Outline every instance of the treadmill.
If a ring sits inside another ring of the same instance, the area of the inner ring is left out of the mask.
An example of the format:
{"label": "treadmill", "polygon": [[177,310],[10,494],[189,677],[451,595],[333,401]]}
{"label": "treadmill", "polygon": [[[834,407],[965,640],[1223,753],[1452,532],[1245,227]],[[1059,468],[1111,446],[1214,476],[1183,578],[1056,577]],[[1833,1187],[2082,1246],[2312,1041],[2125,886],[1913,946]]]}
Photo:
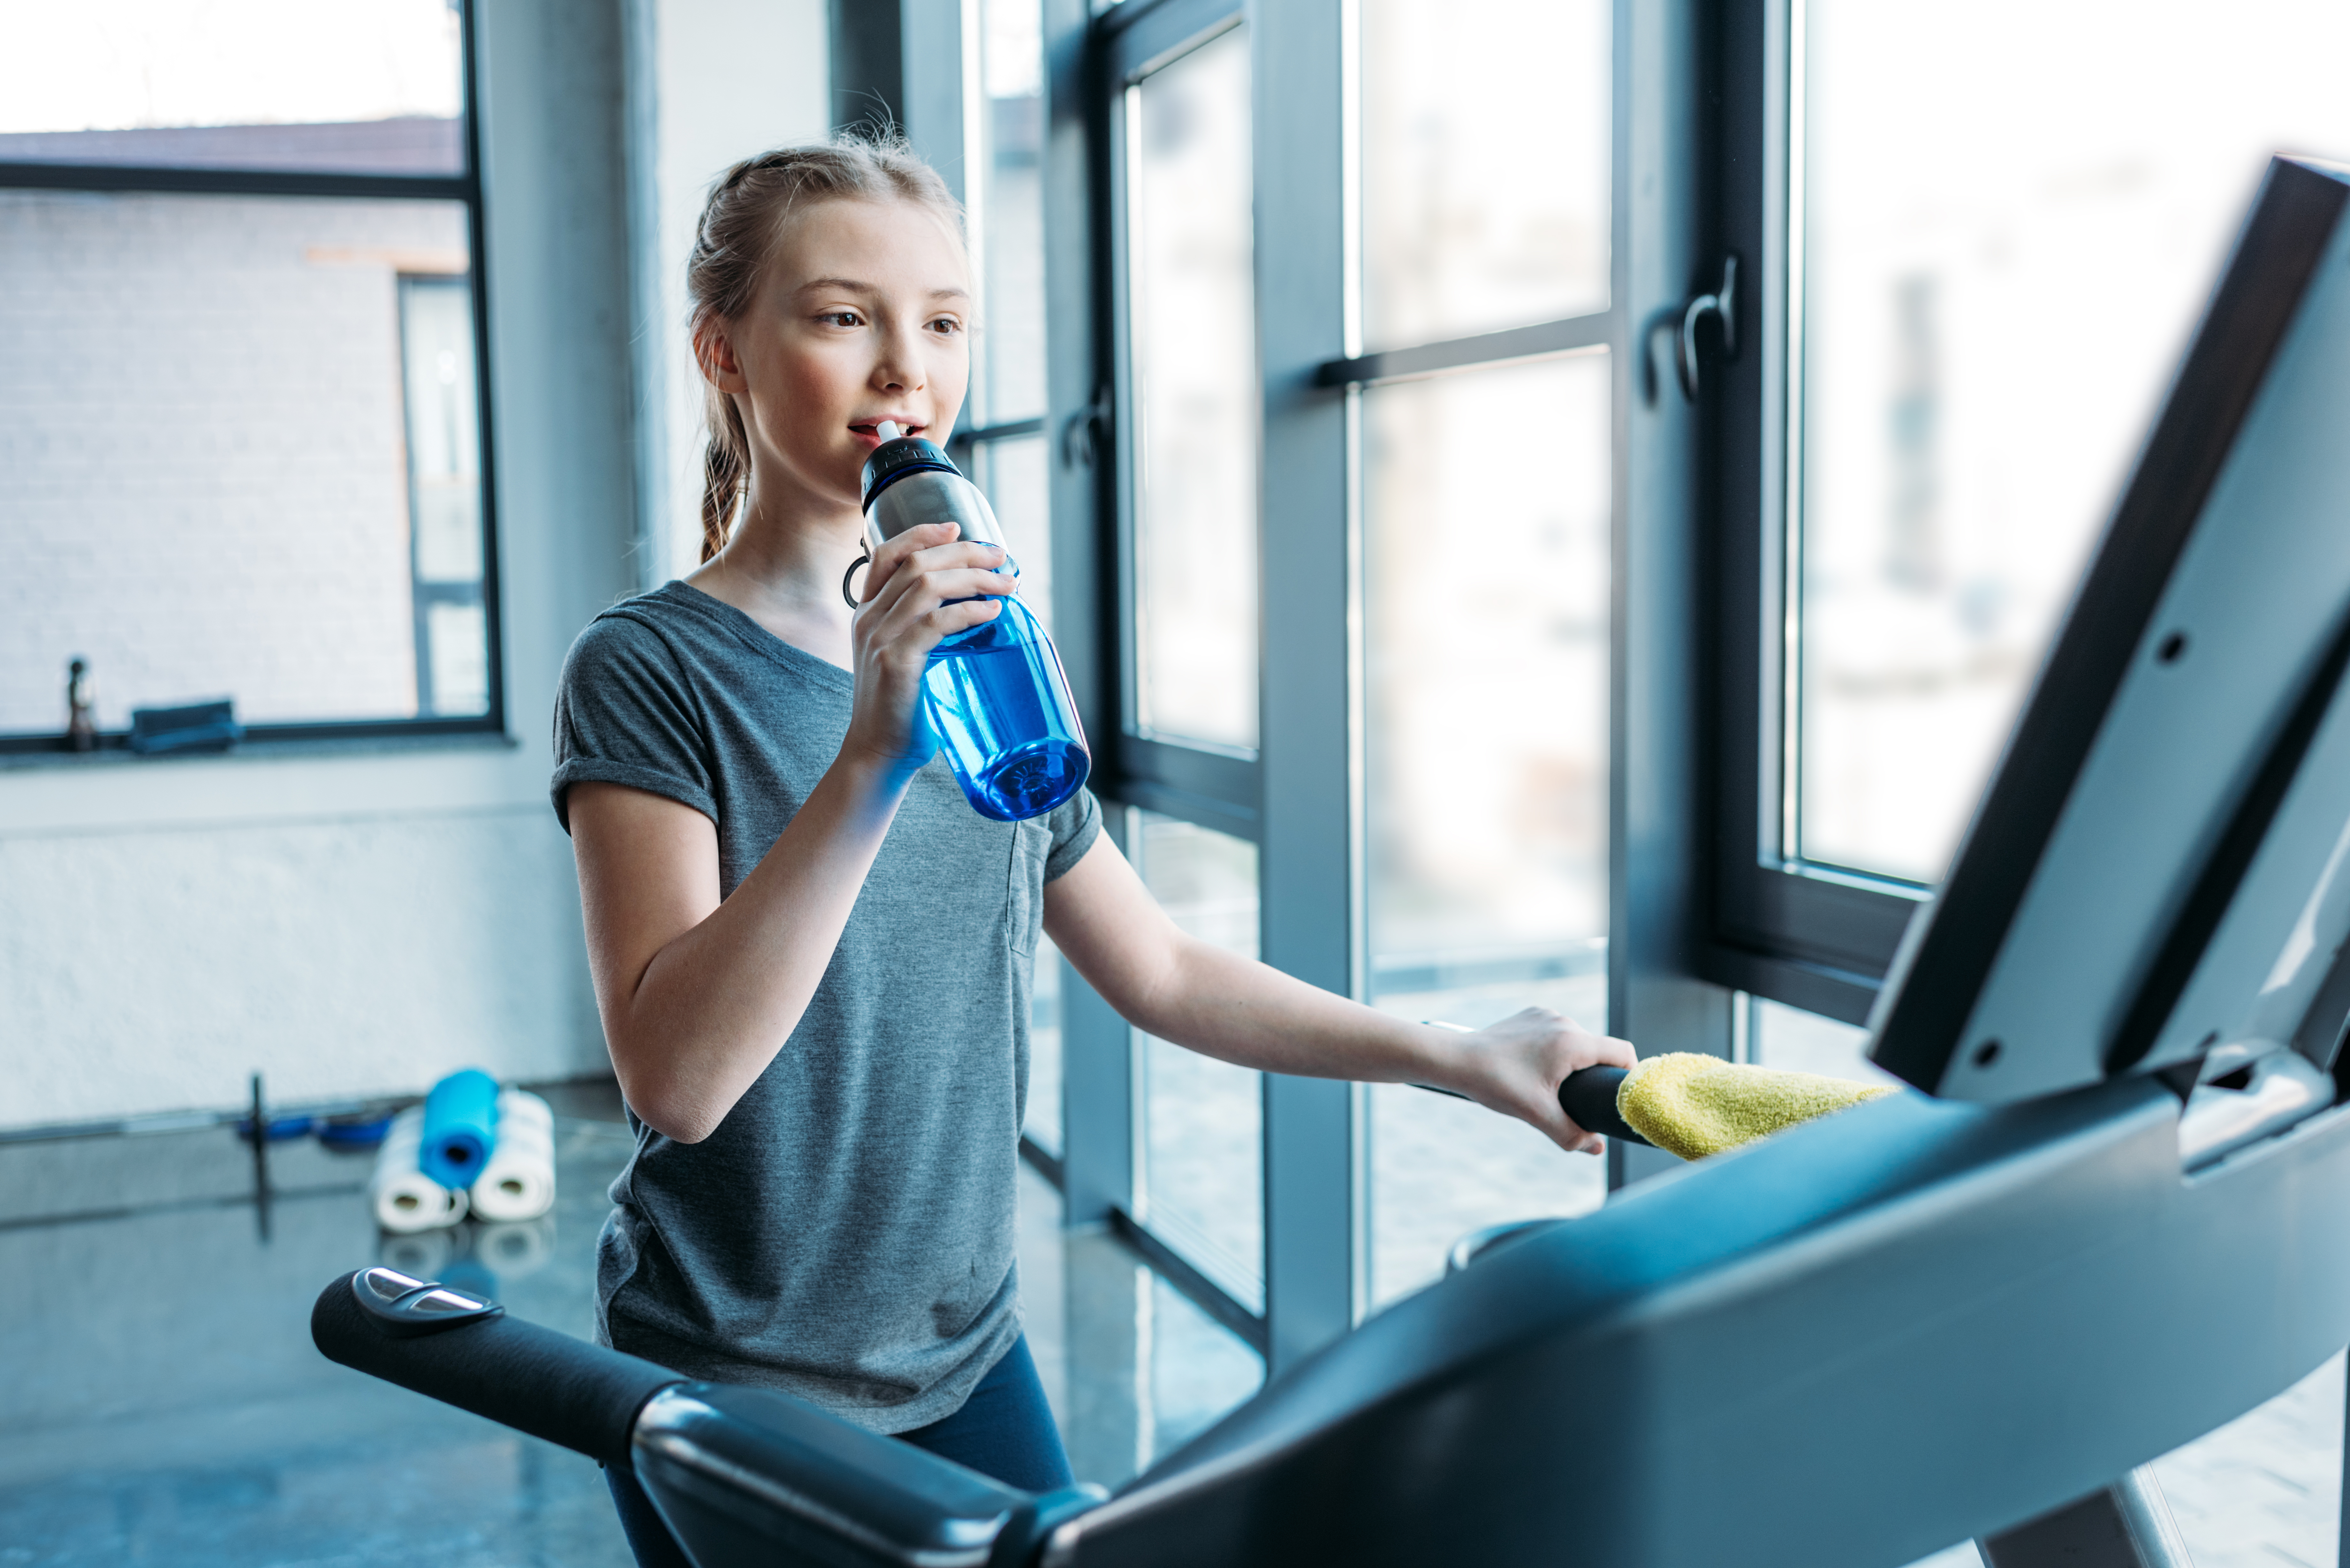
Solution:
{"label": "treadmill", "polygon": [[633,1471],[698,1568],[758,1563],[1082,1568],[1594,1564],[1612,1568],[1892,1568],[1971,1537],[1997,1568],[2184,1561],[2142,1465],[2279,1394],[2350,1341],[2350,1106],[2339,1105],[2350,994],[2350,170],[2282,157],[2271,164],[2236,250],[1948,879],[1909,929],[1872,1020],[1872,1055],[1918,1091],[1887,1096],[1639,1185],[1594,1214],[1471,1239],[1445,1280],[1374,1315],[1122,1488],[1029,1495],[765,1389],[712,1385],[508,1317],[494,1302],[380,1268],[336,1279],[317,1300],[313,1337],[333,1359]]}

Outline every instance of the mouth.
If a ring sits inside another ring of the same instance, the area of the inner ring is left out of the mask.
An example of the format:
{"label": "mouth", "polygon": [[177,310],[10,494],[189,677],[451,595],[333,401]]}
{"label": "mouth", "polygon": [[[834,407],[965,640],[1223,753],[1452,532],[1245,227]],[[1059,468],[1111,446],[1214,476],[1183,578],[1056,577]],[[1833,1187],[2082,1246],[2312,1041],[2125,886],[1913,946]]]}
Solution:
{"label": "mouth", "polygon": [[[883,415],[868,421],[854,421],[849,427],[861,444],[870,451],[882,444],[878,426],[893,416]],[[896,417],[900,435],[907,437],[920,437],[926,432],[928,426],[924,423]]]}

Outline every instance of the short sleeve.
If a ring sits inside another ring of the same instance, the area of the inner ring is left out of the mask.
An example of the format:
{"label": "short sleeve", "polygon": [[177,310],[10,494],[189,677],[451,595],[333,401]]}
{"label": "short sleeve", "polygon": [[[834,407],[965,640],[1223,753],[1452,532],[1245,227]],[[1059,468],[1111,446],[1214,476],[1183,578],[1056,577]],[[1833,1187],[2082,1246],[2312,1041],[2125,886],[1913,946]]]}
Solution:
{"label": "short sleeve", "polygon": [[1045,881],[1053,881],[1075,867],[1091,847],[1100,830],[1100,808],[1090,789],[1081,787],[1076,795],[1047,815],[1045,820],[1053,836],[1045,862]]}
{"label": "short sleeve", "polygon": [[577,783],[598,782],[627,785],[674,800],[717,820],[712,752],[681,664],[656,629],[626,614],[606,614],[590,624],[569,650],[557,691],[554,715],[552,801],[558,819],[568,833],[567,790]]}

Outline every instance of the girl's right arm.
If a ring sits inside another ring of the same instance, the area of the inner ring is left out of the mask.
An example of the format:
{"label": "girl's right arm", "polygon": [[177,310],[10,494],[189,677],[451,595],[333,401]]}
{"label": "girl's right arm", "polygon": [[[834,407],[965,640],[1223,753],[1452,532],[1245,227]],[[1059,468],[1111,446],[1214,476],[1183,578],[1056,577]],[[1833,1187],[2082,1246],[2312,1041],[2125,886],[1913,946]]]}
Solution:
{"label": "girl's right arm", "polygon": [[992,571],[1004,556],[995,546],[955,543],[952,524],[913,529],[878,551],[852,629],[856,699],[848,733],[837,757],[759,865],[722,902],[716,827],[702,812],[646,792],[611,784],[575,784],[567,794],[591,971],[608,1045],[628,1105],[654,1129],[688,1144],[708,1137],[766,1067],[799,1021],[830,960],[911,774],[928,757],[916,754],[919,680],[929,652],[941,638],[1000,614],[994,597],[1014,590],[1014,579]]}

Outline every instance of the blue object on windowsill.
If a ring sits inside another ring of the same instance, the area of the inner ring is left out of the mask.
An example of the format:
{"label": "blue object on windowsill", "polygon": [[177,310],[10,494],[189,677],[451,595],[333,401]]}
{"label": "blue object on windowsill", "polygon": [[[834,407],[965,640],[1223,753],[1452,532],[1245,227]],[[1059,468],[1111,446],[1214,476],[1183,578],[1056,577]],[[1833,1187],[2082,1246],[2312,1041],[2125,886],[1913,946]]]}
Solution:
{"label": "blue object on windowsill", "polygon": [[[316,1129],[317,1120],[313,1116],[291,1115],[266,1118],[266,1138],[271,1143],[281,1143],[309,1136]],[[253,1142],[255,1122],[252,1116],[238,1118],[235,1124],[236,1134],[241,1140],[249,1143]]]}
{"label": "blue object on windowsill", "polygon": [[370,1111],[319,1119],[316,1129],[318,1141],[327,1150],[341,1153],[369,1153],[379,1149],[387,1137],[392,1119],[391,1114]]}
{"label": "blue object on windowsill", "polygon": [[135,753],[151,754],[224,751],[243,738],[244,727],[234,719],[233,699],[170,708],[137,709],[132,711],[129,746]]}
{"label": "blue object on windowsill", "polygon": [[418,1167],[426,1177],[450,1189],[469,1189],[482,1174],[495,1146],[498,1089],[496,1079],[477,1069],[465,1069],[440,1080],[426,1098]]}

